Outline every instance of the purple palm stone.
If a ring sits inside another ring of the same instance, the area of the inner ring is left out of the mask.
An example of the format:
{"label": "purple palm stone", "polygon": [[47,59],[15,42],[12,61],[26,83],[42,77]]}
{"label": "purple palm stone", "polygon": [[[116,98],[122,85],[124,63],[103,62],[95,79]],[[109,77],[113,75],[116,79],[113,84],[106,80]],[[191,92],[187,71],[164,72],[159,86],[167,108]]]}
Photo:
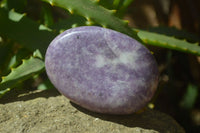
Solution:
{"label": "purple palm stone", "polygon": [[157,87],[158,81],[158,70],[156,61],[148,49],[134,39],[124,34],[112,30],[94,26],[84,26],[82,27],[74,28],[67,30],[58,36],[52,41],[47,50],[45,59],[46,71],[49,78],[55,87],[65,96],[75,103],[89,110],[102,113],[115,114],[130,114],[144,107],[151,99]]}

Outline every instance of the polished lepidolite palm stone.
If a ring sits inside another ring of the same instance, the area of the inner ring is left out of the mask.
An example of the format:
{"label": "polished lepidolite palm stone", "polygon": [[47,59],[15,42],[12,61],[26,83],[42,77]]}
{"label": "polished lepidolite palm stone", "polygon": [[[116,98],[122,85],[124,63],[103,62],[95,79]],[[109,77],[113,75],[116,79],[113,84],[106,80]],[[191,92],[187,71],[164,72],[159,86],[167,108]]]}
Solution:
{"label": "polished lepidolite palm stone", "polygon": [[66,31],[59,35],[52,41],[47,50],[45,58],[46,71],[49,78],[55,87],[65,96],[75,103],[89,110],[102,113],[115,114],[130,114],[144,107],[151,99],[156,89],[158,82],[158,70],[156,61],[148,49],[134,39],[126,35],[109,29],[93,26],[85,26],[83,27],[73,28]]}

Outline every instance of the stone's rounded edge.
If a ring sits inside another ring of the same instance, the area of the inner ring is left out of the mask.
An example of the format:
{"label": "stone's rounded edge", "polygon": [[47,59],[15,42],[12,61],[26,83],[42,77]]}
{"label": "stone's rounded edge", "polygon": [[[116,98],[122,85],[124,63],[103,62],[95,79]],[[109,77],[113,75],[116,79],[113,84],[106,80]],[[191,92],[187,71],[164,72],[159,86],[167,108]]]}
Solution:
{"label": "stone's rounded edge", "polygon": [[[83,132],[92,133],[107,132],[112,133],[116,132],[129,133],[137,132],[146,133],[168,133],[166,132],[175,133],[185,133],[184,129],[171,117],[166,114],[153,110],[147,110],[144,112],[139,114],[125,115],[107,115],[95,113],[91,112],[80,107],[75,107],[70,104],[69,100],[62,96],[55,96],[57,97],[43,98],[36,98],[32,100],[13,102],[12,103],[0,104],[0,110],[1,114],[0,116],[1,122],[0,120],[1,127],[0,131],[3,133],[18,132],[26,131],[34,133],[38,132],[42,133],[69,132]],[[46,92],[46,96],[50,95],[48,90],[44,92]]]}
{"label": "stone's rounded edge", "polygon": [[52,44],[55,40],[57,40],[67,34],[73,32],[79,32],[85,30],[102,30],[103,28],[102,27],[94,26],[81,26],[79,27],[68,29],[63,32],[57,36],[52,40]]}
{"label": "stone's rounded edge", "polygon": [[[114,34],[122,35],[126,37],[126,38],[130,38],[130,39],[135,41],[137,44],[138,45],[147,51],[148,54],[148,49],[144,46],[135,40],[131,38],[128,36],[116,31],[110,29],[100,28],[102,27],[90,26],[81,26],[83,27],[73,28],[68,30],[62,33],[55,38],[50,45],[54,44],[55,42],[56,41],[60,39],[60,38],[64,38],[65,35],[68,34],[75,32],[84,32],[81,30],[88,30],[88,32],[92,32],[93,30],[97,30],[105,32],[106,31],[108,31]],[[99,110],[97,106],[97,109],[96,109],[92,107],[94,105],[90,106],[85,106],[84,104],[86,103],[81,103],[80,101],[78,102],[75,100],[71,98],[71,100],[80,105],[81,106],[82,106],[90,110],[92,110],[96,112],[111,114],[113,113],[114,114],[129,114],[138,110],[140,109],[135,109],[131,111],[114,111],[116,112],[107,110],[104,109],[103,111]],[[149,94],[148,96],[151,96],[146,100],[144,102],[141,106],[139,105],[136,106],[140,106],[136,108],[141,108],[146,105],[146,104],[152,97],[154,92],[152,93],[151,91],[151,95]],[[45,59],[45,63],[47,67],[47,75],[50,77],[48,74],[48,66],[51,66],[51,64],[47,64],[46,60]],[[62,91],[58,88],[60,87],[57,87],[58,89],[61,93],[66,93]],[[67,98],[71,97],[66,94],[64,94]],[[50,78],[50,79],[53,83],[55,85],[54,81]],[[50,50],[53,51],[54,51],[54,49]],[[47,51],[47,53],[46,56],[48,53]],[[155,84],[154,86],[156,86]],[[149,53],[150,55],[150,52]]]}

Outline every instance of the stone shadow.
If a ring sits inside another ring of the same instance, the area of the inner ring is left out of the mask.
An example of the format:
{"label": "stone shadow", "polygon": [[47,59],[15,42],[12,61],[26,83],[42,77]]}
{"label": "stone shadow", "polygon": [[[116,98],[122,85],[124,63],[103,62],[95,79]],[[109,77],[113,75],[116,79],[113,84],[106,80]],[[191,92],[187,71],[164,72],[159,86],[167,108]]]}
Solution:
{"label": "stone shadow", "polygon": [[38,90],[22,89],[13,89],[9,92],[4,95],[0,100],[0,104],[4,104],[18,101],[25,101],[34,99],[40,97],[48,98],[50,97],[54,97],[60,95],[62,95],[54,88],[47,90]]}
{"label": "stone shadow", "polygon": [[144,111],[140,113],[135,113],[128,115],[116,115],[104,114],[93,112],[83,108],[76,104],[70,101],[71,105],[77,109],[78,110],[82,112],[95,118],[98,118],[103,120],[112,122],[116,123],[121,124],[128,127],[138,127],[146,129],[153,130],[163,133],[167,133],[169,131],[173,131],[173,133],[181,133],[185,131],[176,131],[181,128],[180,127],[173,118],[165,114],[158,111],[147,109]]}

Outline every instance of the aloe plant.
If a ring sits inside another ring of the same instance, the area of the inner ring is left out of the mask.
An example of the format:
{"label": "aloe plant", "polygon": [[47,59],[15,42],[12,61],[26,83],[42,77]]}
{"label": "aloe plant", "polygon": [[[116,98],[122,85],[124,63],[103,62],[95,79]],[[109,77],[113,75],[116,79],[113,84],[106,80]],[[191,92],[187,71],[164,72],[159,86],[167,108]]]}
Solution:
{"label": "aloe plant", "polygon": [[[25,0],[21,0],[20,5],[12,4],[13,1],[9,0],[3,0],[0,4],[0,43],[0,47],[11,53],[10,57],[5,59],[1,58],[1,64],[4,64],[4,66],[0,67],[0,76],[2,76],[2,79],[0,83],[0,96],[3,95],[10,90],[23,81],[45,71],[44,67],[44,60],[37,56],[31,54],[38,49],[41,53],[43,57],[47,47],[53,38],[61,32],[72,27],[96,25],[105,27],[110,28],[128,35],[136,39],[145,45],[153,45],[158,47],[162,47],[166,48],[196,55],[200,56],[200,47],[198,43],[191,43],[191,37],[193,41],[199,41],[198,39],[194,39],[195,37],[191,35],[189,39],[188,34],[181,34],[181,37],[186,39],[179,39],[178,37],[182,31],[176,32],[169,32],[165,34],[165,32],[159,33],[152,30],[146,31],[128,26],[128,21],[122,19],[128,6],[134,1],[132,0],[47,0],[37,1],[37,4],[40,5],[42,10],[37,12],[41,13],[40,18],[34,18],[34,14],[32,17],[30,12],[26,12],[26,8],[28,2]],[[29,55],[26,55],[25,60],[21,59],[23,63],[18,62],[18,65],[14,68],[8,65],[11,60],[15,55],[15,53],[22,47],[28,50]],[[59,8],[62,12],[66,11],[67,17],[55,18],[59,21],[54,21],[55,17],[51,6]],[[7,55],[4,52],[0,52],[0,57]],[[6,76],[4,71],[9,69],[12,71],[6,72]],[[11,50],[14,46],[18,47],[14,50]]]}
{"label": "aloe plant", "polygon": [[11,68],[11,71],[7,76],[3,77],[2,78],[0,89],[4,91],[0,91],[0,94],[3,94],[8,91],[13,87],[20,82],[21,82],[38,73],[39,73],[44,70],[44,63],[41,59],[41,55],[37,52],[39,51],[35,51],[32,56],[28,59],[26,59],[22,60],[22,64],[20,65],[16,68]]}

